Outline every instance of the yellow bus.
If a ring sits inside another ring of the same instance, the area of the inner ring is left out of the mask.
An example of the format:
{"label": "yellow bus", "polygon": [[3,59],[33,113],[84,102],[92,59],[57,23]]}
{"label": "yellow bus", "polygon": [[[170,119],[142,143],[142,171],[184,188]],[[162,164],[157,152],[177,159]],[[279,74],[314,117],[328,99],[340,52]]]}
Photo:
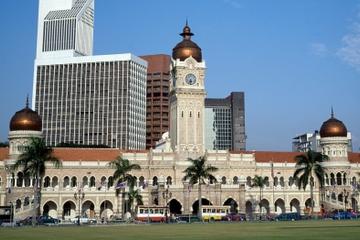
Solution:
{"label": "yellow bus", "polygon": [[230,206],[221,206],[205,205],[207,206],[202,206],[202,217],[204,221],[219,221],[223,219],[225,219],[226,215],[229,214],[230,210]]}

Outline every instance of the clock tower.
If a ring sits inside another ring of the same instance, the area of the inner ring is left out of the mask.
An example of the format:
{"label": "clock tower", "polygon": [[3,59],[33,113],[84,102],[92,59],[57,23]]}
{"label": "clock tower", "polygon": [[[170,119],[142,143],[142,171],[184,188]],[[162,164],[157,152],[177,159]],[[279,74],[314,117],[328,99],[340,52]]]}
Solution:
{"label": "clock tower", "polygon": [[190,38],[194,35],[187,23],[180,35],[184,38],[181,42],[177,44],[173,50],[171,64],[171,80],[170,103],[170,133],[171,145],[174,151],[181,152],[198,153],[202,154],[204,151],[204,121],[205,99],[206,95],[204,83],[206,66],[202,58],[201,48]]}

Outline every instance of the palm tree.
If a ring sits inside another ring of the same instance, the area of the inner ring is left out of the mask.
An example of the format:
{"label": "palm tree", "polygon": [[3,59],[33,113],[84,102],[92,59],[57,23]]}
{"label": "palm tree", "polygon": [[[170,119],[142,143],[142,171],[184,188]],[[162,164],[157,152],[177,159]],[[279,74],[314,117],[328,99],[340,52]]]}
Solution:
{"label": "palm tree", "polygon": [[129,198],[129,202],[131,214],[133,217],[135,213],[135,208],[137,205],[141,205],[143,204],[142,199],[142,195],[140,193],[139,189],[134,190],[133,186],[132,188],[129,189],[129,193],[128,194]]}
{"label": "palm tree", "polygon": [[124,184],[126,184],[131,188],[135,185],[136,179],[133,175],[129,173],[133,170],[139,170],[141,169],[140,165],[136,164],[131,164],[128,159],[125,159],[120,156],[117,157],[117,158],[109,163],[108,164],[111,168],[115,169],[113,176],[114,182],[115,180],[117,184],[116,187],[116,193],[117,197],[120,194],[122,198],[122,218],[125,210],[124,204],[124,200],[125,188]]}
{"label": "palm tree", "polygon": [[206,164],[206,156],[202,156],[196,159],[188,158],[188,161],[190,161],[191,165],[184,170],[185,176],[183,177],[183,181],[185,181],[189,180],[189,185],[193,185],[197,183],[199,184],[198,191],[198,204],[199,202],[198,215],[201,220],[202,218],[202,199],[201,184],[205,184],[205,180],[209,180],[211,182],[216,182],[216,178],[211,174],[219,169],[215,167],[210,165]]}
{"label": "palm tree", "polygon": [[325,169],[322,164],[323,162],[329,160],[328,156],[321,153],[312,151],[313,150],[309,150],[305,153],[295,157],[296,163],[296,169],[294,173],[294,179],[298,178],[298,183],[299,190],[302,186],[305,191],[310,179],[310,201],[311,213],[313,213],[314,207],[313,192],[314,180],[314,176],[316,177],[320,185],[320,188],[322,188],[324,183],[324,173]]}
{"label": "palm tree", "polygon": [[255,175],[253,179],[252,178],[253,183],[252,186],[255,187],[259,187],[260,193],[259,205],[260,211],[260,218],[261,220],[262,212],[262,206],[261,202],[263,197],[262,194],[263,196],[263,189],[266,184],[267,180],[261,176]]}
{"label": "palm tree", "polygon": [[52,155],[53,153],[53,149],[46,146],[45,141],[41,138],[31,138],[29,145],[24,147],[24,151],[18,158],[13,166],[14,170],[22,169],[25,176],[33,177],[35,179],[34,190],[34,206],[33,223],[35,225],[36,217],[40,215],[41,191],[42,181],[45,174],[46,168],[46,164],[49,163],[53,164],[54,167],[57,168],[61,167],[61,161]]}

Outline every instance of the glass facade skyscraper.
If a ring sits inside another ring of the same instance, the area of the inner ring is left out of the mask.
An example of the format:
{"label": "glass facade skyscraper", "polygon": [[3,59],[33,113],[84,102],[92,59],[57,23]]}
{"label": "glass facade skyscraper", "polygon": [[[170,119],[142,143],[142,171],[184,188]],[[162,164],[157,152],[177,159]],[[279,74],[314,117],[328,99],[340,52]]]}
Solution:
{"label": "glass facade skyscraper", "polygon": [[221,99],[209,98],[205,99],[205,147],[209,150],[246,150],[245,120],[244,97],[244,92],[232,92],[227,98]]}

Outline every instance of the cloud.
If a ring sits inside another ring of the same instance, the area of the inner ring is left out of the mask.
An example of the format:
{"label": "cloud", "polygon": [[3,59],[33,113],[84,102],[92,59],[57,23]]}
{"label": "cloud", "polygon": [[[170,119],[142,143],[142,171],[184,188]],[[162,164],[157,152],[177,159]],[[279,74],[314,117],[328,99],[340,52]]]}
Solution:
{"label": "cloud", "polygon": [[310,45],[310,49],[312,54],[319,56],[323,56],[327,55],[328,51],[328,50],[327,46],[323,43],[313,43],[311,44]]}
{"label": "cloud", "polygon": [[239,9],[243,7],[237,0],[223,0],[224,2],[225,3],[229,5],[234,8]]}
{"label": "cloud", "polygon": [[356,22],[352,24],[351,31],[342,38],[342,46],[337,52],[337,54],[340,58],[342,60],[359,71],[360,71],[360,22]]}

